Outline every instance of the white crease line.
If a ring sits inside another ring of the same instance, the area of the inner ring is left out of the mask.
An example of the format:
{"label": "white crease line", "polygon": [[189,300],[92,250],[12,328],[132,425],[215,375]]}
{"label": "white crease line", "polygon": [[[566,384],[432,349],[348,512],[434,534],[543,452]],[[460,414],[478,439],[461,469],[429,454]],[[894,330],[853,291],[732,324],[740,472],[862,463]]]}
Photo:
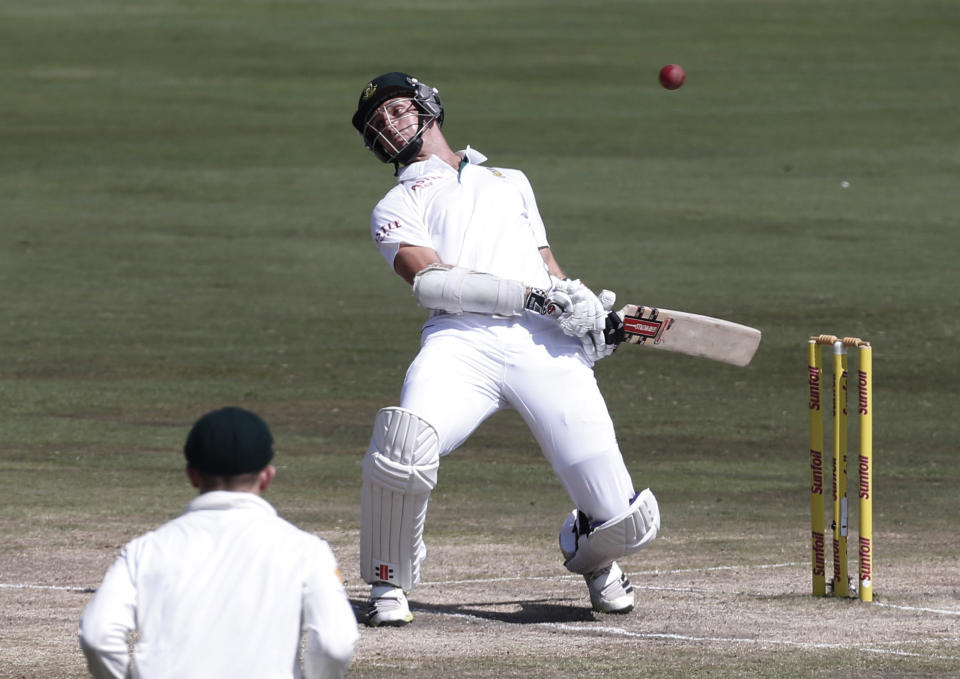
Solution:
{"label": "white crease line", "polygon": [[[701,572],[732,571],[758,569],[759,570],[800,566],[805,566],[807,562],[786,562],[773,564],[733,565],[665,570],[632,571],[627,574],[633,576],[654,576]],[[481,578],[457,580],[424,582],[418,586],[441,586],[496,583],[501,582],[579,580],[581,576],[573,574],[562,574],[551,576],[518,576],[499,578]],[[96,587],[59,586],[18,583],[0,583],[0,589],[18,589],[68,591],[86,593],[96,592]],[[955,610],[908,606],[881,602],[873,602],[873,606],[902,610],[953,616],[960,616],[960,611]],[[671,591],[710,594],[716,590],[702,588],[653,586],[634,584],[635,589],[654,591]],[[346,586],[347,591],[365,591],[368,586],[364,584]],[[751,592],[735,592],[727,594],[742,595],[751,595]]]}
{"label": "white crease line", "polygon": [[[716,594],[721,592],[704,588],[682,587],[674,587],[646,586],[633,584],[634,590],[673,592],[707,594]],[[733,592],[730,594],[741,595],[748,595],[751,593],[745,592]]]}
{"label": "white crease line", "polygon": [[[562,632],[587,633],[597,635],[611,635],[637,639],[660,640],[700,643],[746,643],[771,646],[789,646],[805,649],[848,649],[852,646],[846,643],[800,642],[791,640],[695,636],[675,633],[633,632],[622,628],[599,626],[581,626],[564,623],[534,623],[533,626],[551,628]],[[948,656],[934,655],[891,649],[885,649],[864,646],[856,649],[862,652],[883,655],[901,656],[940,660],[960,660],[960,656]],[[474,622],[489,622],[486,617],[462,613],[450,613],[412,607],[413,612],[467,620]],[[912,643],[937,643],[950,642],[955,640],[927,639]]]}
{"label": "white crease line", "polygon": [[0,583],[0,589],[19,589],[42,590],[48,590],[69,591],[89,593],[95,592],[96,588],[92,587],[59,586],[47,585],[26,584],[8,583]]}
{"label": "white crease line", "polygon": [[718,566],[695,568],[665,570],[667,571],[656,569],[648,571],[633,571],[627,575],[665,575],[698,572],[731,571],[758,569],[769,569],[802,566],[807,566],[808,564],[804,562],[785,562],[783,563],[770,564],[736,565]]}
{"label": "white crease line", "polygon": [[[657,576],[692,573],[726,571],[764,570],[769,569],[807,566],[807,562],[785,562],[770,564],[747,564],[664,570],[630,571],[627,576]],[[505,582],[534,581],[557,581],[580,580],[582,576],[575,574],[560,574],[549,576],[518,576],[494,578],[480,578],[440,581],[421,582],[418,587],[485,584]],[[713,594],[733,596],[758,596],[762,593],[744,591],[724,592],[706,588],[641,585],[634,583],[634,588],[638,590],[683,592],[703,594]],[[874,601],[871,605],[901,610],[956,616],[960,616],[960,611],[925,607],[914,607]],[[354,585],[347,585],[346,590],[354,592],[365,592],[369,586],[364,583]]]}
{"label": "white crease line", "polygon": [[[520,576],[496,578],[483,578],[441,581],[423,582],[418,586],[440,586],[495,583],[500,582],[578,580],[583,577],[575,574],[560,574],[552,576]],[[805,563],[789,562],[776,564],[738,565],[666,570],[630,571],[628,576],[653,576],[699,572],[735,570],[767,569],[806,565]],[[58,586],[19,583],[0,583],[0,589],[21,589],[71,591],[89,593],[96,591],[96,587]],[[711,590],[642,586],[638,587],[634,586],[641,589],[661,589],[668,591],[710,592]],[[367,589],[367,585],[349,585],[346,589],[359,591]],[[960,612],[938,611],[934,609],[915,609],[919,611],[938,612],[960,615]]]}
{"label": "white crease line", "polygon": [[873,602],[873,605],[877,606],[909,611],[926,612],[936,613],[946,615],[960,616],[960,611],[922,607],[916,607],[878,602]]}
{"label": "white crease line", "polygon": [[[801,648],[822,649],[845,649],[851,646],[847,643],[826,643],[802,642],[779,639],[765,639],[693,636],[673,633],[652,633],[632,632],[621,628],[611,627],[593,627],[579,626],[562,623],[542,623],[541,626],[551,627],[563,631],[569,631],[579,633],[607,633],[632,638],[669,640],[690,642],[713,643],[747,643],[772,646],[781,645]],[[960,660],[958,656],[940,656],[896,650],[867,647],[858,647],[858,651],[875,654],[903,656],[942,660]],[[943,640],[930,639],[925,643],[938,643]]]}

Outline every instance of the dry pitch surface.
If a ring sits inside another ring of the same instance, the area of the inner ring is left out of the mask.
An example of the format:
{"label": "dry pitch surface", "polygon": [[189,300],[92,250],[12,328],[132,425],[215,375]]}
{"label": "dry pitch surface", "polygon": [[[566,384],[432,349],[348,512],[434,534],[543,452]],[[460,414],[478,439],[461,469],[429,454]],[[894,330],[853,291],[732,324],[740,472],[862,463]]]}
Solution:
{"label": "dry pitch surface", "polygon": [[[644,676],[744,677],[749,676],[960,676],[960,608],[956,588],[956,569],[952,564],[885,568],[878,576],[876,603],[864,604],[854,600],[815,599],[808,594],[809,573],[805,561],[745,565],[718,561],[712,566],[667,570],[650,567],[659,562],[677,562],[685,549],[667,537],[623,564],[637,589],[638,607],[626,616],[604,616],[591,613],[583,580],[563,571],[549,545],[469,545],[456,541],[432,541],[423,584],[410,595],[415,624],[401,629],[364,629],[349,677],[542,676],[635,677]],[[75,637],[79,614],[117,549],[88,535],[53,546],[37,534],[24,536],[17,550],[9,551],[2,564],[0,677],[87,677]],[[357,535],[352,530],[326,534],[341,561],[351,599],[362,616],[366,591],[355,566]]]}

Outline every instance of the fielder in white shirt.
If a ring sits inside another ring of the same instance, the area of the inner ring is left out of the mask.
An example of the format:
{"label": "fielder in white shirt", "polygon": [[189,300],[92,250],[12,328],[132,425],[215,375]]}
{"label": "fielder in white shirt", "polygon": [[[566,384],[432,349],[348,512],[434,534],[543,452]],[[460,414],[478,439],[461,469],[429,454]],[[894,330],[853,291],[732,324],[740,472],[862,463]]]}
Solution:
{"label": "fielder in white shirt", "polygon": [[363,90],[352,123],[377,158],[395,166],[398,182],[373,209],[371,236],[390,267],[411,285],[416,301],[432,312],[423,329],[420,350],[406,373],[399,406],[382,409],[376,416],[371,442],[363,463],[360,574],[371,586],[368,625],[400,625],[413,621],[406,594],[417,585],[426,551],[423,532],[429,495],[436,484],[439,459],[461,445],[484,419],[500,409],[514,408],[527,423],[575,507],[561,527],[560,544],[566,568],[585,577],[593,609],[607,613],[626,613],[634,607],[634,590],[615,560],[640,550],[656,537],[661,522],[657,501],[649,489],[637,492],[623,461],[608,411],[593,374],[593,362],[612,353],[613,293],[604,290],[599,297],[578,280],[568,280],[551,251],[530,183],[521,171],[483,165],[487,158],[471,148],[454,153],[441,132],[444,112],[437,90],[404,73],[390,72],[371,80]]}
{"label": "fielder in white shirt", "polygon": [[[98,679],[136,677],[147,679],[266,679],[343,677],[351,659],[358,636],[357,621],[345,592],[334,555],[325,541],[279,518],[273,507],[260,496],[274,478],[272,434],[259,416],[239,408],[225,408],[205,414],[192,428],[185,445],[188,478],[200,492],[182,516],[126,544],[82,615],[79,637],[91,674]],[[302,637],[305,641],[302,668],[299,661]],[[132,663],[128,645],[133,638]]]}

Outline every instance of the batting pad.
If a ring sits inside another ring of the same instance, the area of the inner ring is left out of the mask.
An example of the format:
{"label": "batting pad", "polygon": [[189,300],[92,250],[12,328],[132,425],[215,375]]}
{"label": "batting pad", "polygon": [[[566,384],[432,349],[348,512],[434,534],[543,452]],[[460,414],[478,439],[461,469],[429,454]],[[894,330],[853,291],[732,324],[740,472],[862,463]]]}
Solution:
{"label": "batting pad", "polygon": [[435,428],[409,410],[392,407],[380,410],[376,416],[370,446],[363,460],[360,563],[362,578],[368,583],[387,582],[409,592],[419,581],[421,564],[426,555],[423,534],[429,496],[436,484],[439,461],[439,440]]}
{"label": "batting pad", "polygon": [[575,509],[567,518],[560,533],[560,546],[566,560],[563,565],[572,572],[586,574],[606,566],[612,561],[640,550],[655,539],[660,527],[660,515],[657,501],[650,489],[644,489],[632,502],[627,512],[595,527],[583,525],[579,511]]}

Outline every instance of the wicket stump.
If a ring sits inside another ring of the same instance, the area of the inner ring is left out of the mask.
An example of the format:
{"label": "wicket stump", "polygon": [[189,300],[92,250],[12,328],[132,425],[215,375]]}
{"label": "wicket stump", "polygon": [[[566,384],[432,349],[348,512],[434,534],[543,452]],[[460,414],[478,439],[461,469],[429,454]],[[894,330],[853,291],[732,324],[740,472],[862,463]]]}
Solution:
{"label": "wicket stump", "polygon": [[873,601],[872,480],[872,349],[869,342],[857,338],[821,335],[810,338],[808,345],[809,424],[812,587],[814,597],[827,595],[825,556],[825,512],[824,491],[822,385],[823,367],[821,345],[833,346],[832,433],[832,499],[833,595],[840,597],[849,597],[847,540],[848,536],[847,427],[847,348],[858,349],[858,431],[859,567],[859,598],[863,601]]}

